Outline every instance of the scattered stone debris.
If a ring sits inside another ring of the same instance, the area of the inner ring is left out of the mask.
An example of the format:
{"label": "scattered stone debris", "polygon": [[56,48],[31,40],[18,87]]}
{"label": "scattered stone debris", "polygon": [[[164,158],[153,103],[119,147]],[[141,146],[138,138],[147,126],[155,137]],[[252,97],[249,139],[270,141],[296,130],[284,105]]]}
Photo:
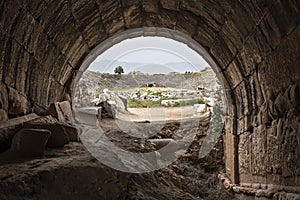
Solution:
{"label": "scattered stone debris", "polygon": [[12,140],[14,136],[22,127],[22,126],[24,123],[34,119],[38,118],[39,116],[35,114],[28,114],[30,115],[25,115],[21,117],[15,118],[5,121],[0,122],[0,153],[5,151],[9,149],[11,145]]}
{"label": "scattered stone debris", "polygon": [[[61,148],[47,148],[44,153],[45,158],[36,158],[32,160],[27,160],[17,163],[1,163],[2,158],[0,153],[0,199],[47,199],[124,199],[128,200],[139,199],[150,199],[154,200],[169,199],[189,199],[193,200],[200,199],[204,199],[213,200],[217,199],[224,200],[234,199],[233,194],[227,191],[224,187],[218,180],[218,173],[224,170],[222,143],[218,143],[216,147],[219,151],[213,150],[208,157],[199,160],[198,157],[199,146],[205,134],[209,119],[208,117],[204,117],[199,124],[198,131],[198,135],[186,154],[167,167],[152,172],[140,174],[130,174],[114,170],[102,164],[91,156],[85,149],[81,143],[70,143]],[[158,146],[152,144],[152,142],[132,137],[118,129],[115,124],[115,120],[108,119],[104,119],[101,123],[102,128],[113,143],[123,149],[127,149],[133,152],[148,152],[162,147],[173,139],[162,139]],[[172,138],[178,131],[181,124],[177,121],[172,121],[165,124],[155,140],[160,141],[159,137],[164,138]],[[141,123],[137,123],[143,130],[147,131],[156,130],[159,122],[150,122]],[[129,158],[122,158],[122,155],[116,155],[112,153],[108,155],[113,158],[127,166]],[[40,118],[38,121],[48,121],[53,119],[48,116]],[[188,131],[192,123],[185,123],[184,130]],[[104,152],[109,152],[109,146],[104,146]],[[61,194],[53,191],[63,191]],[[185,134],[185,131],[179,133]]]}
{"label": "scattered stone debris", "polygon": [[11,149],[9,150],[15,154],[17,154],[22,157],[29,157],[42,156],[44,153],[48,140],[51,135],[50,131],[46,129],[21,129],[14,137],[12,141]]}
{"label": "scattered stone debris", "polygon": [[50,105],[49,111],[48,111],[50,115],[51,115],[57,119],[58,119],[59,122],[68,123],[75,123],[75,121],[71,107],[70,102],[68,101],[65,101],[61,102],[56,102]]}
{"label": "scattered stone debris", "polygon": [[115,94],[107,89],[104,89],[102,94],[99,95],[99,98],[96,99],[92,102],[95,102],[95,106],[100,107],[100,114],[98,114],[98,119],[107,118],[115,118],[117,112],[121,112],[123,113],[127,112],[127,101],[126,97],[120,96]]}
{"label": "scattered stone debris", "polygon": [[[54,148],[58,147],[62,147],[66,144],[71,141],[79,141],[78,129],[73,122],[75,122],[69,102],[63,102],[52,104],[49,112],[53,115],[43,116],[39,116],[35,114],[31,114],[1,122],[0,123],[0,153],[6,151],[10,149],[14,151],[14,152],[18,151],[19,152],[24,151],[24,155],[28,156],[33,155],[33,156],[39,153],[42,154],[43,146]],[[36,147],[36,153],[31,149],[29,148],[27,153],[24,149],[23,151],[24,146],[31,146]],[[42,135],[47,135],[46,132],[51,132],[47,139]],[[32,143],[28,142],[30,137],[32,137]],[[42,132],[41,133],[40,137],[38,137],[38,133]]]}
{"label": "scattered stone debris", "polygon": [[51,116],[44,116],[46,117],[41,117],[26,123],[24,125],[25,128],[29,128],[34,129],[32,128],[40,129],[44,129],[48,130],[52,133],[49,139],[48,138],[47,147],[57,148],[55,147],[62,147],[69,142],[67,134],[66,134],[62,124],[57,122],[59,121]]}

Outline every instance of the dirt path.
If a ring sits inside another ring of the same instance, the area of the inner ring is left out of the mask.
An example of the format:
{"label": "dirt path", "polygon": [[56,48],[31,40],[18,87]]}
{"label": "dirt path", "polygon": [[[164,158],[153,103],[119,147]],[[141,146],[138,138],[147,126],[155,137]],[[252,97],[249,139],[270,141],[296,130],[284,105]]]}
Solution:
{"label": "dirt path", "polygon": [[118,116],[120,119],[128,121],[147,121],[145,120],[152,121],[164,121],[177,120],[197,117],[193,110],[193,106],[186,106],[184,107],[175,107],[169,108],[165,107],[147,108],[128,108],[128,110],[131,114],[128,115],[120,114]]}

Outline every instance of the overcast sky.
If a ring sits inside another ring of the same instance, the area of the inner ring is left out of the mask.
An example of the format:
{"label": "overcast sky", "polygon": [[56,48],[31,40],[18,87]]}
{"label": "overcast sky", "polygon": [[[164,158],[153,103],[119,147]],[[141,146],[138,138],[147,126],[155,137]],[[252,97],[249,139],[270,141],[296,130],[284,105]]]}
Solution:
{"label": "overcast sky", "polygon": [[[145,73],[166,73],[174,71],[178,72],[193,71],[199,71],[204,68],[209,66],[203,58],[193,50],[186,45],[182,43],[178,42],[174,40],[162,37],[138,37],[140,38],[128,39],[123,41],[115,45],[106,51],[102,54],[90,65],[89,70],[102,72],[113,73],[114,69],[120,62],[133,63],[143,63],[144,65],[138,65],[132,64],[122,66],[127,74],[132,71],[141,71]],[[183,66],[178,65],[171,66],[166,64],[171,63],[182,63],[184,62],[190,64]],[[100,63],[107,60],[111,61],[104,66],[100,66]]]}

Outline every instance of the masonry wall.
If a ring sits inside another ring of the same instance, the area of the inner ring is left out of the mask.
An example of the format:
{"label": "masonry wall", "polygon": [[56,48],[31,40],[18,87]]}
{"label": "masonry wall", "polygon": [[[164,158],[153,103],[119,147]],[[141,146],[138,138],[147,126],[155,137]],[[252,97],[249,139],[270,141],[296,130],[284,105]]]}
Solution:
{"label": "masonry wall", "polygon": [[[232,181],[249,187],[264,188],[276,186],[287,186],[300,187],[300,122],[299,108],[300,52],[300,25],[300,2],[296,0],[233,1],[229,0],[208,1],[184,0],[126,0],[118,1],[83,0],[79,1],[71,0],[11,0],[9,1],[0,1],[0,120],[6,120],[32,112],[43,113],[53,101],[70,100],[75,78],[85,57],[98,45],[111,36],[129,29],[145,27],[163,27],[185,34],[203,46],[217,64],[215,70],[223,83],[228,102],[225,142],[226,172]],[[165,37],[170,37],[166,31]]]}

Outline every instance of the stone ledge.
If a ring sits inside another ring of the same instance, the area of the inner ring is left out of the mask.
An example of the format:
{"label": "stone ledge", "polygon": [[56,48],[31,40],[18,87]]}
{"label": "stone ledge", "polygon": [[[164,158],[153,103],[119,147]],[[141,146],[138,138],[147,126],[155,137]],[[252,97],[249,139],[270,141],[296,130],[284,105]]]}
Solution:
{"label": "stone ledge", "polygon": [[268,199],[272,199],[274,195],[275,196],[281,196],[283,195],[288,196],[292,196],[296,198],[300,198],[300,187],[285,186],[269,184],[264,184],[248,183],[250,184],[245,183],[238,185],[240,184],[233,184],[229,178],[223,173],[218,174],[218,178],[223,184],[226,189],[231,191],[235,193],[236,194],[244,194],[249,196],[253,196],[253,199],[257,197],[263,197]]}

